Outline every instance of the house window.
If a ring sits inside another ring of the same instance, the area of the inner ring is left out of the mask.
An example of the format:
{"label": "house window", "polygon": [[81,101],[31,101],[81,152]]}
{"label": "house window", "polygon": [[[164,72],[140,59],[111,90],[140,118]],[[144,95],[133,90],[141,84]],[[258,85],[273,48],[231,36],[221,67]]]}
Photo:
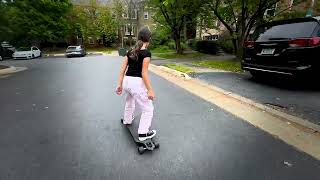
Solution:
{"label": "house window", "polygon": [[132,33],[133,35],[136,30],[135,26],[128,24],[127,23],[124,27],[124,31],[126,34],[130,34],[130,30],[131,31],[131,35]]}
{"label": "house window", "polygon": [[149,13],[148,12],[144,12],[144,19],[147,19],[145,20],[149,19]]}
{"label": "house window", "polygon": [[127,33],[128,33],[128,25],[124,25],[124,32]]}
{"label": "house window", "polygon": [[132,34],[135,34],[136,30],[136,27],[134,26],[132,26]]}
{"label": "house window", "polygon": [[90,44],[94,44],[93,38],[91,37],[88,38],[88,43]]}
{"label": "house window", "polygon": [[137,11],[136,8],[133,12],[132,19],[137,19]]}

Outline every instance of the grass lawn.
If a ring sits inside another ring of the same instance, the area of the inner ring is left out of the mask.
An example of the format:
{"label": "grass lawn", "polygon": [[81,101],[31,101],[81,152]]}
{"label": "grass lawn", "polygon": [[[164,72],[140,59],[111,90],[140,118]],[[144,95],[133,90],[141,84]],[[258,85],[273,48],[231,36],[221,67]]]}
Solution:
{"label": "grass lawn", "polygon": [[191,69],[185,66],[176,64],[165,64],[167,65],[163,65],[165,66],[172,69],[185,73],[191,73],[195,72]]}
{"label": "grass lawn", "polygon": [[113,50],[114,51],[118,50],[117,49],[113,48],[100,47],[98,48],[88,48],[86,49],[88,53],[89,52],[102,52],[107,54],[111,54]]}
{"label": "grass lawn", "polygon": [[67,49],[60,49],[54,50],[46,49],[41,52],[44,54],[64,54],[66,50]]}
{"label": "grass lawn", "polygon": [[208,68],[217,69],[228,71],[235,72],[244,72],[241,68],[241,63],[238,61],[231,60],[223,61],[219,61],[215,60],[213,61],[201,61],[193,62],[193,64]]}
{"label": "grass lawn", "polygon": [[199,57],[208,56],[205,54],[196,52],[196,53],[180,54],[172,53],[174,54],[160,54],[154,53],[155,56],[167,59],[180,59],[191,58],[195,58]]}
{"label": "grass lawn", "polygon": [[168,49],[170,48],[163,46],[165,47],[160,47],[162,46],[152,49],[151,50],[152,53],[174,53],[175,51],[176,50]]}

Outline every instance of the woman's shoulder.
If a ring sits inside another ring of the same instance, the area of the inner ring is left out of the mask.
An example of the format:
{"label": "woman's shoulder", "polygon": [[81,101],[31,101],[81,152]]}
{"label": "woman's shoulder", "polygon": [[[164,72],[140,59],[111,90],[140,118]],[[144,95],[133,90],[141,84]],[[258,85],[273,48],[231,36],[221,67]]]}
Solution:
{"label": "woman's shoulder", "polygon": [[146,57],[151,57],[151,51],[148,49],[141,49],[140,52],[140,54]]}

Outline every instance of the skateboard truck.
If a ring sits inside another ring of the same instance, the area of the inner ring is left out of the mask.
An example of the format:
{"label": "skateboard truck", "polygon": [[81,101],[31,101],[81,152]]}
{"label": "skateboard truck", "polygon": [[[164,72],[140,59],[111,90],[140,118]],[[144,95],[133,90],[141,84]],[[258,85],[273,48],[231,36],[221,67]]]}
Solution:
{"label": "skateboard truck", "polygon": [[154,138],[149,139],[142,141],[141,142],[138,138],[137,127],[136,128],[133,124],[131,125],[127,125],[123,124],[123,119],[121,119],[121,123],[128,129],[131,135],[138,146],[138,152],[139,154],[143,154],[144,152],[148,150],[149,151],[153,151],[154,149],[158,149],[160,146],[160,144],[155,141]]}

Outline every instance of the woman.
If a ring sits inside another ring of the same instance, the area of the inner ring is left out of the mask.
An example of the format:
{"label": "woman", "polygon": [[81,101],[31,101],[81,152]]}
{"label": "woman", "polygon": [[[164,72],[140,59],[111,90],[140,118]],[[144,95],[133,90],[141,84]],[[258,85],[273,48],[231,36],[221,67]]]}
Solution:
{"label": "woman", "polygon": [[128,52],[123,63],[121,67],[119,78],[119,83],[116,91],[118,95],[121,95],[123,90],[127,93],[125,108],[124,113],[124,119],[123,123],[127,125],[131,124],[133,120],[135,108],[135,103],[137,103],[142,111],[140,122],[138,130],[139,140],[142,141],[152,138],[156,135],[156,130],[149,130],[152,121],[154,108],[152,102],[155,98],[154,92],[152,88],[148,74],[148,68],[150,63],[151,57],[151,52],[147,49],[151,37],[151,33],[148,28],[143,28],[138,34],[138,40],[134,48]]}

